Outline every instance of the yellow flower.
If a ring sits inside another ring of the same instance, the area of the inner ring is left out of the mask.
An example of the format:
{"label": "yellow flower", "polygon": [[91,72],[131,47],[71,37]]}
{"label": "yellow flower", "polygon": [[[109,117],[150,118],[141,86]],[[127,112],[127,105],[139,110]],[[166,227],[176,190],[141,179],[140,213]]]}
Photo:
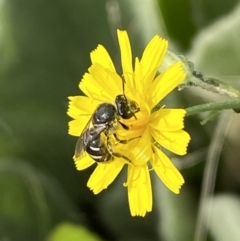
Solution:
{"label": "yellow flower", "polygon": [[[107,188],[113,181],[122,169],[124,165],[128,165],[128,171],[127,182],[123,185],[128,188],[128,195],[130,210],[132,216],[143,216],[152,210],[152,191],[149,170],[153,169],[165,185],[173,192],[178,194],[184,180],[182,176],[162,150],[162,147],[170,151],[179,155],[186,155],[186,149],[191,137],[183,129],[184,125],[183,120],[186,112],[182,109],[171,109],[163,108],[158,108],[159,102],[184,80],[186,75],[182,68],[181,62],[177,62],[158,75],[156,75],[163,59],[168,46],[168,42],[157,35],[150,41],[145,49],[141,59],[135,58],[134,70],[133,68],[131,48],[127,32],[118,30],[118,38],[121,54],[122,74],[118,74],[108,53],[104,47],[100,44],[91,54],[92,65],[85,74],[79,86],[86,96],[80,96],[70,97],[68,115],[74,119],[69,122],[69,134],[79,137],[98,105],[106,102],[114,104],[115,98],[118,94],[123,94],[122,81],[123,77],[125,81],[125,93],[128,99],[136,101],[140,107],[140,111],[136,113],[134,118],[121,121],[131,129],[125,130],[119,126],[115,131],[119,139],[130,140],[127,144],[118,143],[112,147],[131,160],[131,164],[122,158],[114,158],[113,162],[102,163],[98,163],[87,184],[88,187],[96,194]],[[82,157],[74,158],[77,170],[82,170],[96,163],[86,152]]]}

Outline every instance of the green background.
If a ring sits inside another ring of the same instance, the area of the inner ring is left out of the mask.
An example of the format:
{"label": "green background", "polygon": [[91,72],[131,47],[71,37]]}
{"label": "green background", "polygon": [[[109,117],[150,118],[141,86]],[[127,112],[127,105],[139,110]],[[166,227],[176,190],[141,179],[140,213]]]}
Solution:
{"label": "green background", "polygon": [[[154,199],[153,211],[144,218],[131,218],[128,207],[126,190],[122,185],[126,178],[126,169],[107,190],[96,196],[89,191],[85,184],[94,168],[77,173],[72,158],[77,138],[69,136],[67,132],[69,118],[66,114],[69,96],[79,95],[78,83],[90,64],[89,54],[98,44],[102,44],[107,48],[118,68],[120,62],[116,36],[116,28],[127,30],[131,40],[134,56],[140,56],[145,45],[156,33],[169,39],[171,49],[193,61],[196,69],[207,75],[219,77],[240,90],[240,57],[240,7],[237,0],[224,1],[171,0],[107,0],[51,0],[0,0],[0,240],[32,241],[119,240],[130,241],[134,240],[193,241],[194,237],[203,175],[209,148],[214,141],[214,134],[219,118],[215,118],[203,126],[199,122],[206,117],[202,115],[187,118],[185,128],[190,134],[192,139],[188,150],[189,154],[184,157],[172,157],[180,168],[186,182],[179,196],[169,192],[152,172]],[[217,179],[212,201],[212,209],[208,202],[204,210],[211,210],[211,220],[208,224],[208,235],[205,240],[239,240],[240,206],[239,150],[240,116],[229,111],[230,121],[224,126],[227,130],[223,147],[220,151],[220,165],[217,171]],[[188,90],[174,93],[165,100],[169,106],[185,108],[209,101],[222,100],[223,97],[194,88]]]}

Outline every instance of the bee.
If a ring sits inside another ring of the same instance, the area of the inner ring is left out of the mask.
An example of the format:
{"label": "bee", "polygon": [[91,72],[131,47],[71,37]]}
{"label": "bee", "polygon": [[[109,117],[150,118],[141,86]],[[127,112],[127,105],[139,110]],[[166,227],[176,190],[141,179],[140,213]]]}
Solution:
{"label": "bee", "polygon": [[[111,103],[103,103],[98,106],[82,132],[77,142],[74,155],[76,159],[81,156],[85,151],[89,154],[91,158],[97,162],[108,162],[114,159],[114,157],[123,157],[126,161],[131,162],[126,156],[120,154],[120,153],[113,152],[109,137],[111,133],[119,143],[126,143],[130,140],[120,140],[114,132],[119,124],[125,129],[128,130],[129,128],[128,126],[121,122],[121,119],[129,119],[133,117],[136,119],[135,113],[136,113],[140,110],[137,103],[134,101],[129,99],[124,95],[117,95],[115,99],[115,105]],[[106,143],[103,140],[103,136],[101,135],[105,135]]]}

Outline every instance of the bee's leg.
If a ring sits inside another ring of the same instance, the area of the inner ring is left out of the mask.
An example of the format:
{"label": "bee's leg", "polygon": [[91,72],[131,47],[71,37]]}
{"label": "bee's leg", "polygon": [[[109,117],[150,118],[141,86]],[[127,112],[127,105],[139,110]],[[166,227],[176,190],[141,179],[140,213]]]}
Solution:
{"label": "bee's leg", "polygon": [[107,148],[110,155],[114,157],[117,157],[125,159],[126,161],[132,164],[132,161],[127,157],[119,153],[113,151],[112,146],[110,142],[109,137],[107,139]]}
{"label": "bee's leg", "polygon": [[122,127],[126,130],[129,130],[129,127],[120,121],[118,119],[118,121]]}
{"label": "bee's leg", "polygon": [[122,144],[127,144],[128,142],[141,137],[141,136],[136,137],[128,139],[129,140],[125,140],[119,139],[119,137],[115,134],[117,133],[113,133],[114,137],[116,140],[118,142]]}
{"label": "bee's leg", "polygon": [[113,153],[109,153],[114,157],[116,157],[125,159],[127,162],[132,164],[132,162],[129,158],[125,156],[120,154],[121,153],[111,152]]}

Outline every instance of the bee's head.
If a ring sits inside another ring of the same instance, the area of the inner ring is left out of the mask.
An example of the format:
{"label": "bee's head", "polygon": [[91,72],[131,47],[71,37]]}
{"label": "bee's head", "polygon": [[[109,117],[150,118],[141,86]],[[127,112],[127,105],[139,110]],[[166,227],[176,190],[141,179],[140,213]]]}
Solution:
{"label": "bee's head", "polygon": [[124,95],[120,95],[116,96],[115,102],[118,114],[120,116],[124,119],[131,119],[129,118],[134,117],[136,119],[135,113],[139,112],[140,110],[139,106],[138,105],[135,101],[129,99]]}

